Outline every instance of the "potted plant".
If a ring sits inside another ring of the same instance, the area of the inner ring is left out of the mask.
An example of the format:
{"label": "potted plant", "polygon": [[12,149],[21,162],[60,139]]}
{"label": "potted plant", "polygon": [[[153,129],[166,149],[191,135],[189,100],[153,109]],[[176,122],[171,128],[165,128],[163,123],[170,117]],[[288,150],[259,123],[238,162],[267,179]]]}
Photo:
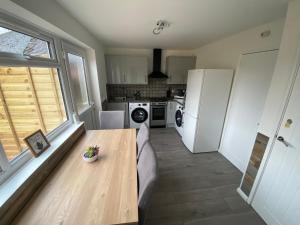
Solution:
{"label": "potted plant", "polygon": [[97,146],[91,146],[89,147],[88,147],[84,153],[82,155],[83,159],[87,162],[93,162],[97,160],[98,159],[99,147]]}

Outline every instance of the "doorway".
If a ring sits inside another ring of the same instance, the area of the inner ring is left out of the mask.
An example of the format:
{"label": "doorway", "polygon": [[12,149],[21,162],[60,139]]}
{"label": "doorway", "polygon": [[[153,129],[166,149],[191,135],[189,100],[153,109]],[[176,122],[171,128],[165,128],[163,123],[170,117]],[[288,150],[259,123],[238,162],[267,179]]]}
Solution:
{"label": "doorway", "polygon": [[269,51],[250,53],[242,55],[240,61],[234,80],[231,97],[227,113],[220,150],[221,153],[238,168],[242,171],[245,171],[248,163],[256,136],[258,127],[261,120],[265,102],[273,74],[278,52],[278,50],[271,50]]}

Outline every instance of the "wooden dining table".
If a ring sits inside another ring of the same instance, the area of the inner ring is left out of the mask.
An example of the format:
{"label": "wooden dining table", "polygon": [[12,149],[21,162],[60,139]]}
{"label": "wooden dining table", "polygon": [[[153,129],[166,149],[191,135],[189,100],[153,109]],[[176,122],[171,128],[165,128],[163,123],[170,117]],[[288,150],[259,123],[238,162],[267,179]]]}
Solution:
{"label": "wooden dining table", "polygon": [[[118,129],[116,130],[97,130],[87,131],[76,143],[65,157],[47,179],[44,183],[14,220],[13,225],[100,225],[123,224],[138,224],[138,200],[137,177],[136,148],[136,129]],[[96,145],[100,147],[100,152],[98,160],[92,163],[88,163],[83,160],[82,154],[87,147]]]}

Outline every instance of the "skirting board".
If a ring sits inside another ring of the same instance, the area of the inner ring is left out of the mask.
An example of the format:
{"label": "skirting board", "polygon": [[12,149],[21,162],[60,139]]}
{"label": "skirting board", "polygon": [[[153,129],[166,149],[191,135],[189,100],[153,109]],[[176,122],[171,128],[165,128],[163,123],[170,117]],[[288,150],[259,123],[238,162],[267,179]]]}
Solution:
{"label": "skirting board", "polygon": [[227,152],[223,151],[222,150],[221,148],[219,151],[219,153],[220,153],[230,162],[239,170],[240,170],[243,174],[246,169],[247,165],[243,166],[240,160],[231,154]]}
{"label": "skirting board", "polygon": [[240,187],[238,188],[237,189],[238,194],[244,199],[242,200],[244,200],[249,204],[248,200],[248,196],[242,191]]}

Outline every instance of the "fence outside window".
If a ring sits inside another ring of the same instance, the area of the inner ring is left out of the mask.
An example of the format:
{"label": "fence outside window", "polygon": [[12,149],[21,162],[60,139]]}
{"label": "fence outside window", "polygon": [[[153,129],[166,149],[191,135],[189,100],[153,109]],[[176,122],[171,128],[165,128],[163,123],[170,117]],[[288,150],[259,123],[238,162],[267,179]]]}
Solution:
{"label": "fence outside window", "polygon": [[0,67],[0,139],[7,156],[9,160],[10,160],[20,153],[26,146],[23,140],[24,138],[38,129],[40,129],[46,134],[48,133],[61,124],[67,119],[59,80],[57,68],[21,67]]}

